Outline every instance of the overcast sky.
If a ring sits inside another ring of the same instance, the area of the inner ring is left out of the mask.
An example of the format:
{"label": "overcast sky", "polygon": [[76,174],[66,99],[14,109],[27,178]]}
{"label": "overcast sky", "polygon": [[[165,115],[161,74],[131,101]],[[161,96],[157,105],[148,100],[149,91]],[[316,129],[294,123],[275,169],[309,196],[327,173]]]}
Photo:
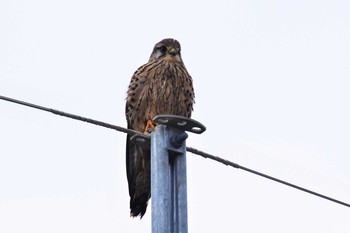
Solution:
{"label": "overcast sky", "polygon": [[[182,57],[189,72],[193,77],[196,96],[193,118],[206,125],[207,131],[201,135],[189,135],[187,145],[233,161],[242,165],[350,203],[350,106],[350,1],[272,1],[138,1],[46,1],[2,0],[0,4],[0,95],[7,96],[126,127],[124,111],[126,92],[133,72],[147,61],[155,43],[166,37],[176,38],[182,44]],[[151,207],[142,220],[129,218],[129,201],[125,165],[125,134],[25,107],[0,100],[0,233],[48,232],[52,233],[139,232],[151,232]],[[239,170],[187,153],[189,232],[311,232],[326,233],[350,232],[350,208],[302,192]]]}

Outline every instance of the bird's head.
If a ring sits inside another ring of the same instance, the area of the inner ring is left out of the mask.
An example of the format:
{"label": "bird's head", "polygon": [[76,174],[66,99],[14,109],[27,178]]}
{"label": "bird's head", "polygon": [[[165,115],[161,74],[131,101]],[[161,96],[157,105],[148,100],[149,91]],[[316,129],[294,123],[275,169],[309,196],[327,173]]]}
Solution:
{"label": "bird's head", "polygon": [[155,61],[153,60],[163,59],[168,61],[177,62],[182,62],[181,53],[180,55],[181,50],[181,46],[179,42],[177,40],[169,38],[170,39],[164,39],[156,44],[150,57],[149,61]]}

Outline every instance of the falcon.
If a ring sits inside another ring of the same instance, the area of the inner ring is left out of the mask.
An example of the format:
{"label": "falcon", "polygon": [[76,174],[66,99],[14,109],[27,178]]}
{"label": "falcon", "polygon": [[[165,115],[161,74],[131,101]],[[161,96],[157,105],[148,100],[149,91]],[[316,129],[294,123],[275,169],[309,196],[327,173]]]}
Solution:
{"label": "falcon", "polygon": [[[161,41],[155,45],[148,62],[136,70],[132,77],[127,93],[126,106],[126,116],[128,128],[148,134],[156,129],[151,119],[160,114],[167,114],[178,115],[190,118],[194,102],[194,93],[192,79],[186,69],[181,57],[181,48],[180,44],[177,40],[168,38]],[[126,142],[126,166],[130,200],[130,216],[142,218],[146,211],[148,201],[151,197],[150,182],[150,148],[145,149],[131,141],[128,134]]]}

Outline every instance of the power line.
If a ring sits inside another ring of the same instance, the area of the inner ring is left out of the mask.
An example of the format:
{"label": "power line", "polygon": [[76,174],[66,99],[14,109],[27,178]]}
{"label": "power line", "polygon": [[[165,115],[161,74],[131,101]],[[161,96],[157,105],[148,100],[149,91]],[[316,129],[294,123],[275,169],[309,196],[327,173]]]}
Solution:
{"label": "power line", "polygon": [[340,201],[335,199],[316,192],[310,190],[296,185],[282,180],[265,174],[248,168],[232,162],[213,155],[200,151],[194,148],[188,147],[187,146],[186,150],[197,155],[199,155],[205,158],[207,158],[238,169],[241,169],[254,174],[274,181],[300,190],[308,193],[328,200],[345,206],[350,207],[350,204]]}
{"label": "power line", "polygon": [[0,95],[0,99],[14,103],[37,109],[48,112],[58,115],[66,117],[85,122],[93,124],[107,128],[112,129],[129,134],[133,135],[136,134],[141,134],[140,132],[118,126],[100,121],[88,118],[73,114],[68,113],[54,109],[49,108],[34,104],[18,100]]}
{"label": "power line", "polygon": [[[271,180],[291,187],[308,193],[325,199],[345,206],[350,208],[350,204],[343,202],[333,198],[327,196],[293,184],[274,177],[265,174],[248,168],[235,163],[217,156],[212,155],[194,148],[190,147],[186,147],[187,151],[192,153],[221,163],[227,166],[230,166],[234,168],[243,170],[248,172]],[[0,95],[0,99],[10,102],[22,105],[51,113],[62,116],[85,122],[93,124],[118,131],[133,135],[137,134],[145,136],[145,135],[137,131],[136,131],[111,124],[96,120],[65,112],[54,109],[49,108],[34,104],[18,100]]]}

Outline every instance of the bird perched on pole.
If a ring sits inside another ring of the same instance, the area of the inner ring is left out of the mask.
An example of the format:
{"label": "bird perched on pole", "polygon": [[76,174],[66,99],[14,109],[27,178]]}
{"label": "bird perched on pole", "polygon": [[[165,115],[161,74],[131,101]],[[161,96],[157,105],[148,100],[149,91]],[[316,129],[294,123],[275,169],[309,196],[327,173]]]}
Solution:
{"label": "bird perched on pole", "polygon": [[[136,70],[132,77],[127,93],[126,110],[126,116],[128,128],[141,132],[148,133],[156,130],[152,120],[156,115],[163,114],[167,114],[178,115],[190,118],[194,102],[194,92],[192,79],[185,66],[181,57],[181,48],[180,44],[176,39],[164,39],[155,45],[148,62]],[[148,201],[151,196],[150,183],[150,148],[145,149],[133,143],[128,134],[126,144],[126,157],[127,177],[129,189],[130,201],[130,216],[142,218],[146,211]]]}

